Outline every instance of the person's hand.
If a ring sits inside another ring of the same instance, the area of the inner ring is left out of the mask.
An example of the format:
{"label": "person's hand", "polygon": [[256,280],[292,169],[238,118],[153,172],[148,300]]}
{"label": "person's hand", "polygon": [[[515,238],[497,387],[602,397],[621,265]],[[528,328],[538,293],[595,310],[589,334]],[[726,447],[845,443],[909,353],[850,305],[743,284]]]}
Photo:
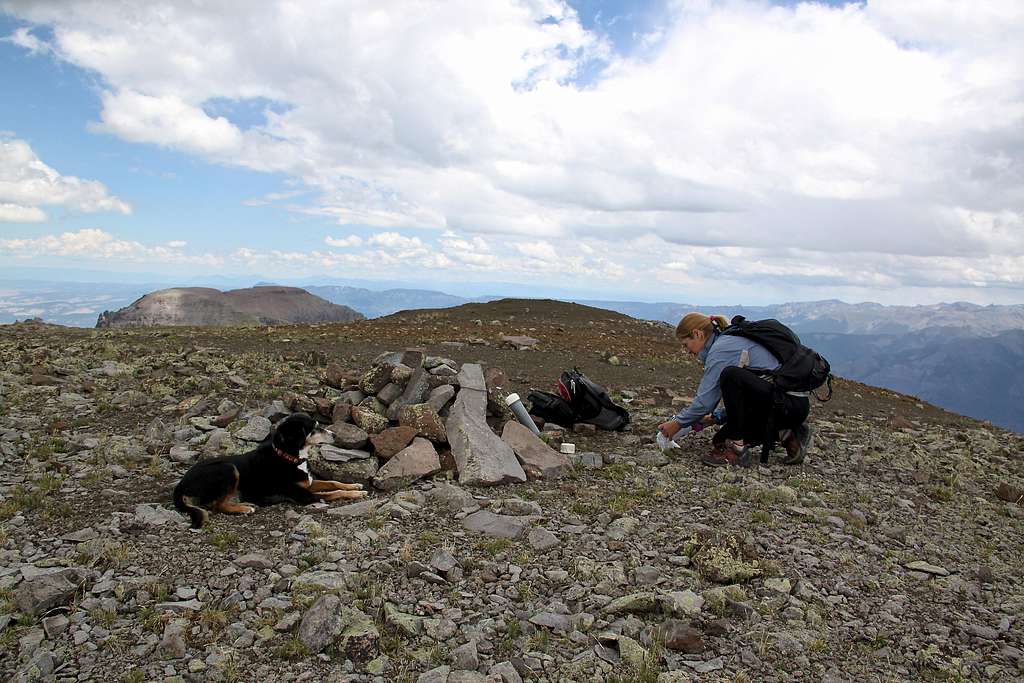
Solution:
{"label": "person's hand", "polygon": [[711,414],[707,414],[701,418],[700,422],[705,426],[711,426],[716,424],[715,417]]}
{"label": "person's hand", "polygon": [[671,438],[679,431],[680,427],[678,423],[674,420],[670,420],[659,425],[658,430],[667,438]]}

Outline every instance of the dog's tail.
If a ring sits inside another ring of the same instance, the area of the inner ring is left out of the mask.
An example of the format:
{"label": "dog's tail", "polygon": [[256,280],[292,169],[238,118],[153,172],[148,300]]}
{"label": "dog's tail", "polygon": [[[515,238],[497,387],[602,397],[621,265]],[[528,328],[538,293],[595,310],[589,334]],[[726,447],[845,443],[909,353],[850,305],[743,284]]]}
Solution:
{"label": "dog's tail", "polygon": [[173,494],[173,502],[176,509],[190,517],[192,528],[197,529],[201,528],[207,520],[209,512],[197,505],[195,499],[189,496],[185,496],[178,486],[176,487]]}

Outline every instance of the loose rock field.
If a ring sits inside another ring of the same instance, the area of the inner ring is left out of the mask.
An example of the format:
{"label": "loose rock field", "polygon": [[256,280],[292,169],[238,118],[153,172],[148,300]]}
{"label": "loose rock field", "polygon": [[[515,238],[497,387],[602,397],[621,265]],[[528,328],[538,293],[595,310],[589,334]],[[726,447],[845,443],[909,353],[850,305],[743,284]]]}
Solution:
{"label": "loose rock field", "polygon": [[[0,678],[27,681],[616,681],[1009,681],[1024,678],[1024,438],[893,393],[840,380],[835,401],[811,409],[817,444],[803,466],[720,471],[698,463],[711,435],[692,435],[669,457],[653,444],[654,428],[688,399],[700,370],[680,353],[668,327],[580,306],[534,301],[502,301],[443,311],[415,311],[370,321],[280,328],[80,330],[24,322],[0,329]],[[267,507],[247,516],[217,515],[198,533],[170,505],[170,489],[195,459],[252,448],[281,415],[298,408],[316,413],[336,437],[316,450],[322,466],[373,486],[371,497],[353,504]],[[546,443],[574,442],[570,465],[523,466],[494,487],[464,476],[451,419],[460,395],[490,416],[481,424],[512,453],[526,452],[522,434],[508,436],[493,391],[550,390],[560,370],[577,365],[630,409],[634,422],[622,433],[548,429]],[[424,361],[378,370],[383,353],[422,349]],[[458,381],[467,366],[480,366],[484,393]],[[341,395],[357,386],[363,397],[346,405]],[[419,370],[424,390],[405,395]]]}

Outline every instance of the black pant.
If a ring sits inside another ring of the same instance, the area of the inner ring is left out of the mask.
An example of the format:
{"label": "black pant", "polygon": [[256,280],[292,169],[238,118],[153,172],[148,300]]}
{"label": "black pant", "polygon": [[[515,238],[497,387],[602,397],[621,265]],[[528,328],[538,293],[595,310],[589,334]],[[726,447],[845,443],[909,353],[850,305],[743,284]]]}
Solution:
{"label": "black pant", "polygon": [[[774,407],[773,386],[770,382],[749,369],[732,366],[723,370],[719,382],[726,411],[726,422],[713,438],[714,443],[719,443],[726,439],[742,440],[748,444],[762,444],[765,438],[768,420]],[[774,428],[778,430],[795,428],[805,421],[809,413],[809,398],[785,394],[783,398],[781,409],[775,416]]]}

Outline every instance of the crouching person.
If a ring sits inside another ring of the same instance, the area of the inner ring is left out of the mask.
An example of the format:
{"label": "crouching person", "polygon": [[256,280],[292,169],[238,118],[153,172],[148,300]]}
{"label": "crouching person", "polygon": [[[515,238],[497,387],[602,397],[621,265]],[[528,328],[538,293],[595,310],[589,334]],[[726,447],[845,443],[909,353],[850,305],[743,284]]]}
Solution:
{"label": "crouching person", "polygon": [[[790,465],[802,462],[810,445],[811,431],[805,423],[809,413],[809,397],[784,394],[781,405],[776,406],[772,383],[765,377],[780,365],[770,351],[756,341],[736,335],[721,333],[730,323],[724,316],[708,316],[694,312],[684,316],[676,328],[676,335],[688,353],[697,357],[704,366],[704,372],[693,403],[673,418],[659,426],[660,432],[670,439],[682,428],[700,424],[719,423],[721,427],[713,438],[713,450],[702,457],[702,463],[713,466],[751,466],[756,461],[751,447],[763,444],[770,423],[787,451],[783,462]],[[720,401],[725,409],[716,409]]]}

